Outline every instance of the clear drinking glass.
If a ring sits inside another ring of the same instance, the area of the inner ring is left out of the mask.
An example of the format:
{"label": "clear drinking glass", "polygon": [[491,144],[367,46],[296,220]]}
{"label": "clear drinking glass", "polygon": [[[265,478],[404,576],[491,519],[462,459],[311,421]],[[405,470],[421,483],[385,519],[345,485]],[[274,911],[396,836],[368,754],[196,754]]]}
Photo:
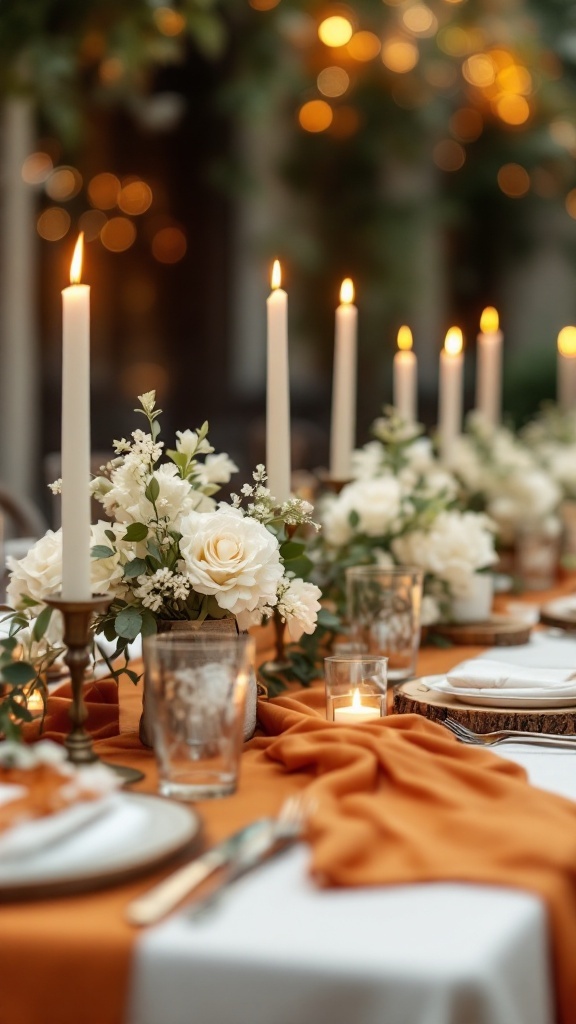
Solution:
{"label": "clear drinking glass", "polygon": [[346,570],[347,615],[352,637],[364,645],[367,654],[388,658],[388,681],[399,682],[413,677],[416,673],[416,665],[420,639],[423,571],[406,565],[387,569],[376,566],[356,566]]}
{"label": "clear drinking glass", "polygon": [[254,658],[254,641],[248,635],[218,636],[205,640],[168,633],[149,637],[144,641],[146,664],[152,708],[154,748],[159,772],[159,790],[164,795],[185,800],[197,800],[228,795],[236,790],[242,745],[246,693]]}
{"label": "clear drinking glass", "polygon": [[387,658],[362,655],[341,656],[337,655],[324,658],[327,720],[351,725],[362,722],[375,720],[386,715],[387,665]]}

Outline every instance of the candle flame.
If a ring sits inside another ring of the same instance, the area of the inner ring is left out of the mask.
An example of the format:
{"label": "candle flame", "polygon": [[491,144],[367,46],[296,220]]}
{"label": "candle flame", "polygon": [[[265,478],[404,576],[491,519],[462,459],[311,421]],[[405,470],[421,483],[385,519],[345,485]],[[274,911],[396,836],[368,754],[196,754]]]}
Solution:
{"label": "candle flame", "polygon": [[354,691],[352,702],[352,708],[358,709],[362,706],[361,704],[360,693],[358,687]]}
{"label": "candle flame", "polygon": [[275,290],[281,287],[281,268],[279,260],[274,260],[271,278],[271,287]]}
{"label": "candle flame", "polygon": [[463,338],[461,329],[457,327],[451,327],[447,332],[444,345],[445,352],[450,355],[455,356],[461,353],[463,346]]}
{"label": "candle flame", "polygon": [[497,311],[494,307],[490,306],[484,309],[481,315],[480,322],[480,329],[482,333],[495,333],[499,328],[499,316]]}
{"label": "candle flame", "polygon": [[354,300],[354,286],[352,280],[349,278],[345,278],[342,282],[340,292],[340,302],[346,304],[351,304]]}
{"label": "candle flame", "polygon": [[403,325],[398,329],[397,340],[398,349],[404,351],[411,350],[413,345],[413,338],[412,333],[409,327],[405,325]]}
{"label": "candle flame", "polygon": [[559,332],[557,342],[558,346],[558,350],[562,355],[570,357],[576,356],[576,326],[566,326]]}
{"label": "candle flame", "polygon": [[75,247],[71,264],[70,273],[70,284],[77,284],[81,282],[84,244],[84,233],[80,231]]}

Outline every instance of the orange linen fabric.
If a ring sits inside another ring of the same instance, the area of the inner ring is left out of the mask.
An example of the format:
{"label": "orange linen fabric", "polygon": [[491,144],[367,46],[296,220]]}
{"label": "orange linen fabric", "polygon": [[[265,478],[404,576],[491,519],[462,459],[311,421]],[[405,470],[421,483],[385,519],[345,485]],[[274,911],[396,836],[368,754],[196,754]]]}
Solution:
{"label": "orange linen fabric", "polygon": [[[118,735],[120,731],[118,685],[112,678],[107,677],[99,680],[93,680],[86,685],[84,691],[84,699],[88,716],[84,724],[85,729],[96,739],[102,739]],[[23,732],[26,741],[31,742],[37,739],[51,739],[62,743],[71,728],[69,713],[71,705],[71,686],[69,680],[49,695],[42,730],[40,717],[25,726]]]}
{"label": "orange linen fabric", "polygon": [[565,1024],[576,1023],[576,804],[528,785],[523,769],[486,751],[461,745],[442,727],[415,715],[395,716],[352,727],[326,722],[315,695],[310,693],[297,700],[286,696],[260,708],[260,719],[267,732],[277,737],[262,741],[267,755],[295,774],[317,804],[310,821],[311,867],[320,884],[346,886],[451,881],[492,884],[527,890],[544,898],[551,923],[559,1018]]}

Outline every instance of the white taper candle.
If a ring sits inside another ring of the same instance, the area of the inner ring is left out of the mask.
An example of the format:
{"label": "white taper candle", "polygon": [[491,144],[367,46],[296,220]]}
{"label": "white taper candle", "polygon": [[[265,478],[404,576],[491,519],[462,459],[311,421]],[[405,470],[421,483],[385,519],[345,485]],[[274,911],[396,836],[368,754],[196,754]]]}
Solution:
{"label": "white taper candle", "polygon": [[70,273],[71,285],[62,291],[63,321],[62,421],[61,425],[62,487],[62,597],[71,601],[83,601],[91,598],[90,571],[90,494],[89,490],[90,470],[90,287],[80,283],[82,266],[83,238],[81,234],[76,245]]}
{"label": "white taper candle", "polygon": [[288,294],[280,287],[281,281],[280,263],[275,260],[272,273],[272,290],[267,300],[267,404],[266,427],[266,467],[268,475],[268,487],[275,498],[280,502],[287,501],[291,492],[291,464],[290,417],[288,343]]}
{"label": "white taper candle", "polygon": [[352,452],[355,446],[356,424],[357,334],[357,307],[353,304],[354,296],[354,287],[351,279],[347,278],[342,282],[340,293],[340,303],[336,311],[331,426],[330,449],[330,475],[333,480],[348,481],[351,476],[351,462]]}

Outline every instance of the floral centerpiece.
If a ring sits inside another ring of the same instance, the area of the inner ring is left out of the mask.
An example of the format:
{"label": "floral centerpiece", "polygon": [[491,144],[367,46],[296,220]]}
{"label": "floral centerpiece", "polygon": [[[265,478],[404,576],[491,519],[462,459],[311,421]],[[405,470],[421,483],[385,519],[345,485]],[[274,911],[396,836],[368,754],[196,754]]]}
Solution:
{"label": "floral centerpiece", "polygon": [[[110,595],[110,608],[94,622],[95,641],[114,676],[126,672],[135,683],[139,676],[129,665],[129,645],[139,636],[146,637],[169,622],[233,618],[241,631],[277,615],[294,641],[315,630],[320,594],[318,587],[302,578],[311,566],[305,553],[306,543],[292,536],[299,526],[310,526],[313,507],[295,496],[280,505],[267,488],[264,466],[257,467],[251,484],[244,484],[239,495],[232,495],[229,503],[215,503],[214,495],[236,468],[226,454],[213,454],[206,422],[199,430],[178,432],[174,450],[164,451],[154,391],[138,397],[149,429],[133,431],[131,440],[114,441],[116,456],[92,483],[92,492],[108,517],[92,526],[91,573],[93,593]],[[62,531],[48,531],[21,561],[9,560],[11,574],[7,591],[12,637],[3,642],[4,668],[0,662],[1,678],[15,686],[38,678],[39,656],[53,660],[62,650],[45,598],[57,592],[61,587]],[[98,641],[102,639],[113,645],[111,654]],[[20,640],[30,637],[28,646]]]}
{"label": "floral centerpiece", "polygon": [[545,403],[538,413],[520,432],[520,436],[538,463],[550,476],[561,490],[563,498],[572,501],[576,500],[576,410],[563,410],[555,403]]}
{"label": "floral centerpiece", "polygon": [[458,481],[434,457],[431,441],[422,436],[422,426],[403,422],[392,408],[373,424],[374,439],[353,455],[353,481],[345,486],[337,496],[328,495],[320,505],[319,512],[323,529],[317,547],[318,574],[324,593],[332,597],[341,612],[344,606],[344,575],[346,567],[363,564],[407,564],[423,569],[425,576],[422,622],[426,625],[450,618],[453,599],[469,596],[476,573],[489,567],[496,559],[493,538],[493,527],[487,516],[463,509],[458,501]]}
{"label": "floral centerpiece", "polygon": [[517,532],[525,526],[538,526],[553,533],[558,531],[557,511],[561,497],[561,490],[550,472],[541,464],[534,450],[508,428],[502,426],[494,427],[486,422],[478,413],[471,413],[467,419],[465,433],[455,441],[450,467],[460,483],[462,499],[469,508],[484,510],[496,524],[498,544],[502,547],[513,546]]}

